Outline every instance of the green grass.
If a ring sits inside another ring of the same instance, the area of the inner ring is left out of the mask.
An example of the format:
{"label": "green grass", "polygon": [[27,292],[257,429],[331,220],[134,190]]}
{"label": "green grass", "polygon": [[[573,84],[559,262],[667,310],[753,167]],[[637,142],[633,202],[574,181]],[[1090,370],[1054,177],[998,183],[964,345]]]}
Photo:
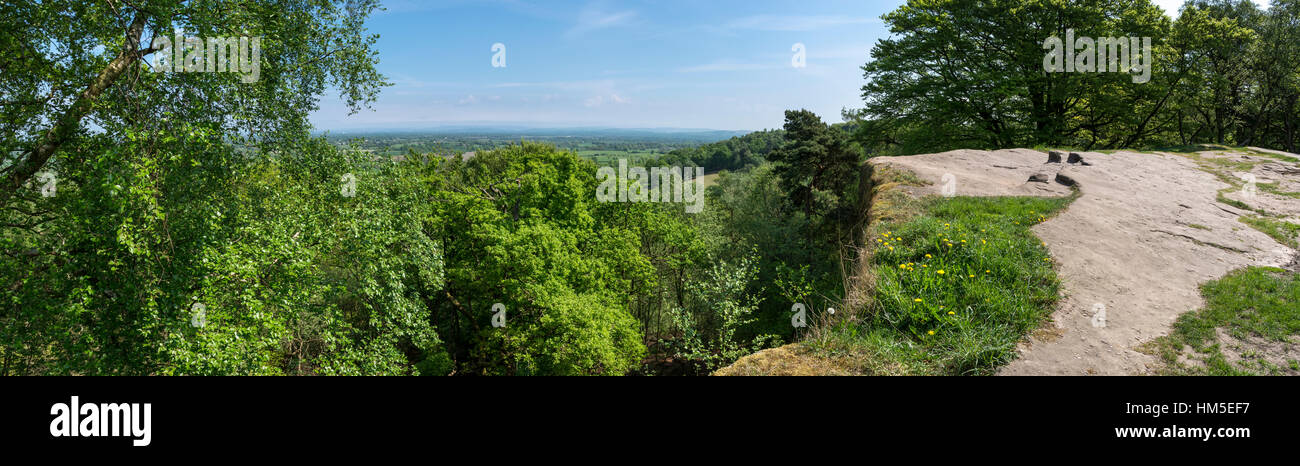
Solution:
{"label": "green grass", "polygon": [[[1178,318],[1170,335],[1156,340],[1149,346],[1167,365],[1167,373],[1182,375],[1267,375],[1280,373],[1282,367],[1262,359],[1256,351],[1248,349],[1242,351],[1243,360],[1232,362],[1223,353],[1223,343],[1219,341],[1215,330],[1221,329],[1238,340],[1255,337],[1281,343],[1300,335],[1300,275],[1279,269],[1262,267],[1251,267],[1233,272],[1223,278],[1203,285],[1201,289],[1207,305],[1198,311],[1186,313]],[[1179,357],[1185,347],[1191,347],[1192,353],[1185,355],[1204,364],[1188,365],[1179,362]],[[1300,365],[1294,359],[1283,362],[1291,371],[1300,371]]]}
{"label": "green grass", "polygon": [[1239,217],[1239,221],[1248,225],[1268,235],[1280,243],[1284,244],[1294,249],[1300,249],[1300,225],[1264,217],[1253,216],[1251,217]]}
{"label": "green grass", "polygon": [[1281,190],[1280,183],[1258,183],[1256,185],[1259,189],[1272,194],[1283,197],[1287,197],[1296,199],[1300,199],[1300,192],[1286,192]]}
{"label": "green grass", "polygon": [[805,343],[825,356],[854,358],[862,372],[872,374],[990,374],[1014,358],[1016,344],[1045,321],[1057,301],[1059,284],[1045,245],[1029,230],[1069,204],[1075,198],[936,198],[920,200],[920,213],[898,221],[885,221],[873,227],[871,273],[874,278],[873,298],[863,319],[838,324]]}

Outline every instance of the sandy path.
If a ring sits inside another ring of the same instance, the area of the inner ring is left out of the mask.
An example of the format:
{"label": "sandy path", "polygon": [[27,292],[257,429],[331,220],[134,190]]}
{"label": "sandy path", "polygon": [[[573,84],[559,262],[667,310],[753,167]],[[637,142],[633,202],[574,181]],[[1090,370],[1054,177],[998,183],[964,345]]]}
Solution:
{"label": "sandy path", "polygon": [[[1168,332],[1171,324],[1180,314],[1202,306],[1198,285],[1248,265],[1282,266],[1291,260],[1295,252],[1236,220],[1242,211],[1215,201],[1218,190],[1228,187],[1187,158],[1170,154],[1082,153],[1084,163],[1047,163],[1047,153],[1021,149],[996,151],[956,151],[938,154],[872,159],[872,163],[893,165],[909,169],[934,185],[915,189],[915,194],[939,194],[944,186],[944,174],[951,174],[959,196],[1064,195],[1070,191],[1062,183],[1076,182],[1083,195],[1055,218],[1033,228],[1048,245],[1063,283],[1064,296],[1048,325],[1019,347],[1020,357],[999,372],[1004,375],[1148,374],[1156,360],[1134,348]],[[1048,182],[1026,182],[1037,173]],[[1094,311],[1104,310],[1104,320]]]}

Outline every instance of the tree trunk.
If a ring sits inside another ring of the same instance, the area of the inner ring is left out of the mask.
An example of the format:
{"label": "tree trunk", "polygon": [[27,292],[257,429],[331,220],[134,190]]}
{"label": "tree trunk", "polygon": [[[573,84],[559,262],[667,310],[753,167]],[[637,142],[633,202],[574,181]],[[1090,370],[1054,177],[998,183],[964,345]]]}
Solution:
{"label": "tree trunk", "polygon": [[49,159],[71,136],[80,126],[81,121],[91,110],[96,99],[122,75],[135,60],[155,51],[152,47],[139,51],[139,41],[148,16],[143,12],[137,12],[127,32],[127,40],[122,51],[108,64],[46,133],[33,149],[26,152],[13,168],[12,172],[0,184],[0,205],[6,201],[46,164]]}

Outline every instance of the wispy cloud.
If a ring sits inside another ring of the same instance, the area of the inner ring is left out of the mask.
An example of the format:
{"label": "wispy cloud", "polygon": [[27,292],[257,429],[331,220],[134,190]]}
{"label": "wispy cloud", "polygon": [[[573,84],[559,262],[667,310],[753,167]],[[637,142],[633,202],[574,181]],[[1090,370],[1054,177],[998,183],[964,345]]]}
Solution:
{"label": "wispy cloud", "polygon": [[604,95],[598,95],[588,98],[584,103],[585,106],[591,108],[598,107],[607,104],[625,104],[629,102],[627,99],[617,94],[609,94],[608,96]]}
{"label": "wispy cloud", "polygon": [[627,24],[637,16],[637,12],[632,10],[621,11],[617,12],[607,12],[591,7],[587,7],[580,13],[575,25],[565,33],[565,37],[577,37],[593,31],[615,27]]}
{"label": "wispy cloud", "polygon": [[841,26],[871,24],[881,22],[878,18],[854,16],[832,15],[799,16],[781,15],[756,15],[736,19],[726,24],[724,29],[741,30],[782,31],[812,31],[828,29]]}

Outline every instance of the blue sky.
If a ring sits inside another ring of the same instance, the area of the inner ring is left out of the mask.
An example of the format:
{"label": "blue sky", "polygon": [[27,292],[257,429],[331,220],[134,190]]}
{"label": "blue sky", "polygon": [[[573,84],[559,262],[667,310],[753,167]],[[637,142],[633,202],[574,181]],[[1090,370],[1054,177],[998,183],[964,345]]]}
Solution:
{"label": "blue sky", "polygon": [[[553,127],[590,126],[630,128],[692,128],[751,130],[780,127],[785,109],[806,108],[835,123],[842,108],[861,106],[862,70],[873,44],[888,33],[879,17],[904,1],[774,0],[727,1],[391,0],[369,22],[370,31],[379,34],[380,70],[396,85],[385,88],[374,108],[350,117],[335,96],[326,97],[311,120],[320,129],[430,128],[439,126],[491,124]],[[797,43],[805,44],[805,68],[792,67],[793,47]],[[494,43],[505,44],[505,68],[492,67]],[[1166,9],[1182,0],[1158,0]]]}
{"label": "blue sky", "polygon": [[[903,2],[847,1],[539,1],[523,0],[477,1],[391,0],[369,22],[369,29],[379,35],[380,70],[396,85],[385,88],[374,108],[349,117],[336,96],[325,97],[312,122],[322,130],[494,123],[555,127],[588,126],[635,128],[694,128],[751,130],[780,127],[785,109],[805,107],[837,122],[841,108],[860,105],[861,70],[872,45],[886,32],[878,17]],[[806,46],[806,68],[794,68],[791,62],[795,42]],[[505,68],[492,68],[493,43],[506,45]]]}

